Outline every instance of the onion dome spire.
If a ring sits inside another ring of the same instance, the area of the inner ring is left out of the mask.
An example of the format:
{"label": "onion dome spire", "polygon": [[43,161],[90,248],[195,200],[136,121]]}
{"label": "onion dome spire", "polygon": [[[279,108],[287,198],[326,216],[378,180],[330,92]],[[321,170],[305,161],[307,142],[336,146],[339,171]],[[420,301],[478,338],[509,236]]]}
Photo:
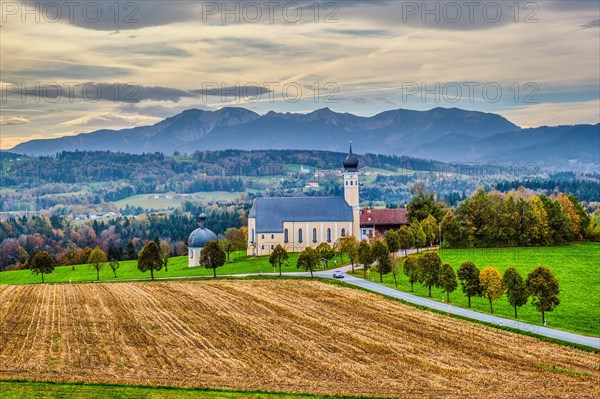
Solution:
{"label": "onion dome spire", "polygon": [[350,147],[349,149],[349,153],[343,162],[343,165],[345,172],[356,172],[358,168],[359,161],[357,157],[353,154],[352,149],[352,142],[350,139],[349,143]]}

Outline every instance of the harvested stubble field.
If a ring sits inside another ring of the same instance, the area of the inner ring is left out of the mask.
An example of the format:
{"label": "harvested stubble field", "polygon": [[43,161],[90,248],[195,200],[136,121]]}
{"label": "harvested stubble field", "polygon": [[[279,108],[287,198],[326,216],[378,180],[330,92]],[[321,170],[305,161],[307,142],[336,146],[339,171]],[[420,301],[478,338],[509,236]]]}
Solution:
{"label": "harvested stubble field", "polygon": [[397,397],[478,398],[597,398],[600,370],[599,355],[543,342],[536,339],[417,309],[370,293],[315,281],[295,280],[259,280],[221,281],[0,286],[0,379],[21,379],[159,385],[335,394],[377,395]]}

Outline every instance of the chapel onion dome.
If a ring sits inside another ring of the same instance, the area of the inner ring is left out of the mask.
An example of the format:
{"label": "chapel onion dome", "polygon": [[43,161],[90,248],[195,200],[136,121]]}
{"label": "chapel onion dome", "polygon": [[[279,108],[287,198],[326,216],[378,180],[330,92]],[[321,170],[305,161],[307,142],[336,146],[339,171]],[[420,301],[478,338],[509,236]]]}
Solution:
{"label": "chapel onion dome", "polygon": [[217,237],[215,233],[205,227],[206,215],[205,213],[201,213],[199,217],[200,221],[199,228],[195,229],[190,235],[188,241],[188,248],[202,248],[206,244],[211,241],[217,241]]}
{"label": "chapel onion dome", "polygon": [[352,141],[350,141],[350,148],[349,153],[343,162],[343,166],[346,172],[356,172],[358,169],[359,161],[357,157],[352,153]]}

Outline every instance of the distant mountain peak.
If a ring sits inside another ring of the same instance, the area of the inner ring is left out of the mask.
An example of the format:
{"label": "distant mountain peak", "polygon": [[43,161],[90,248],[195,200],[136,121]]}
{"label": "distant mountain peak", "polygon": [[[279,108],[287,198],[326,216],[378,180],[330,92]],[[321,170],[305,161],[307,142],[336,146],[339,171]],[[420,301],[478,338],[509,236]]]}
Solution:
{"label": "distant mountain peak", "polygon": [[[169,154],[175,151],[191,153],[198,150],[253,149],[344,150],[348,139],[352,136],[355,151],[385,154],[406,155],[449,162],[482,162],[511,161],[518,153],[518,161],[562,162],[563,158],[574,159],[579,155],[585,164],[600,163],[590,149],[597,148],[599,125],[578,125],[566,127],[527,129],[527,134],[515,134],[525,131],[500,115],[456,108],[437,107],[430,110],[420,111],[399,108],[385,111],[369,117],[357,116],[350,113],[338,113],[326,107],[307,113],[282,113],[271,111],[262,116],[243,107],[226,107],[216,110],[189,109],[152,125],[120,130],[103,130],[55,139],[34,140],[18,145],[10,151],[33,155],[52,155],[60,151],[81,150],[106,150],[136,153],[157,151]],[[541,154],[552,154],[551,159],[543,158]],[[563,156],[561,150],[568,149]]]}

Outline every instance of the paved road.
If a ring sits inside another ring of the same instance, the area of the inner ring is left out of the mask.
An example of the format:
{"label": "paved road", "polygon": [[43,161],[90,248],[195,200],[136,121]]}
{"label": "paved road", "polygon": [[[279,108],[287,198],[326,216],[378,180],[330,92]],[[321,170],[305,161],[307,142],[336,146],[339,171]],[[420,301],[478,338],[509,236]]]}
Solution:
{"label": "paved road", "polygon": [[[380,284],[352,276],[346,274],[344,280],[347,283],[356,286],[391,297],[401,299],[407,302],[448,313],[501,326],[509,327],[547,337],[600,349],[600,338],[590,337],[558,330],[546,327],[534,325],[500,317],[482,313],[421,297],[394,289]],[[332,278],[333,271],[315,273],[316,276],[326,278]],[[351,267],[344,267],[335,270],[348,271]]]}

